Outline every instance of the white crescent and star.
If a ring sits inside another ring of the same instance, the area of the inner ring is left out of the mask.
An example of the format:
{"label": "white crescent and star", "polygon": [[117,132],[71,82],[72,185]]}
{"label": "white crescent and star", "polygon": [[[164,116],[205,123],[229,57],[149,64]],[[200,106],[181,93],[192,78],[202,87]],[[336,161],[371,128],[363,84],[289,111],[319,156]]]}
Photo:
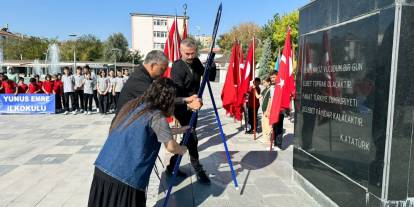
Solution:
{"label": "white crescent and star", "polygon": [[281,87],[282,89],[284,85],[284,80],[282,79],[280,79],[279,83],[277,85]]}

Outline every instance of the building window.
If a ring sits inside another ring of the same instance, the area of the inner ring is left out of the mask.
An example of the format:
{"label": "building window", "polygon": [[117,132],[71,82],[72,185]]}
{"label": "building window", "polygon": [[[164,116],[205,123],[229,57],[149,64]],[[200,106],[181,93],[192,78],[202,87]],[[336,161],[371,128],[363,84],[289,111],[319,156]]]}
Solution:
{"label": "building window", "polygon": [[154,37],[164,38],[167,37],[167,32],[165,31],[154,31],[153,34]]}
{"label": "building window", "polygon": [[154,19],[153,21],[153,25],[156,26],[166,26],[167,24],[167,20],[163,19]]}
{"label": "building window", "polygon": [[154,43],[153,48],[159,50],[164,50],[165,46],[165,43]]}

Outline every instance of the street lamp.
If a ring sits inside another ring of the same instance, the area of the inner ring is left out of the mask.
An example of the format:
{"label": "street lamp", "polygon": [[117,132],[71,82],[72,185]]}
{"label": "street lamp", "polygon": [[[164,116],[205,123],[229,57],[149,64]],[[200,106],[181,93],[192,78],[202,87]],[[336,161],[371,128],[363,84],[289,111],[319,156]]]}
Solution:
{"label": "street lamp", "polygon": [[45,68],[45,73],[48,74],[47,68],[48,69],[47,65],[48,51],[42,54],[46,55],[45,56],[45,62],[44,60]]}
{"label": "street lamp", "polygon": [[117,67],[116,69],[117,64],[116,66],[117,62],[117,58],[118,54],[117,56],[118,52],[120,52],[122,51],[118,48],[114,48],[111,50],[116,52],[115,55],[115,63],[114,61],[115,64],[114,65],[115,69],[114,69],[116,73]]}
{"label": "street lamp", "polygon": [[74,50],[73,54],[74,54],[73,56],[74,60],[73,58],[74,65],[72,73],[75,73],[76,67],[76,42],[75,38],[77,35],[73,33],[69,35],[69,36],[73,38],[74,42]]}
{"label": "street lamp", "polygon": [[20,60],[23,60],[22,49],[22,43],[24,39],[23,33],[22,35],[21,33],[19,40],[19,48],[20,56]]}

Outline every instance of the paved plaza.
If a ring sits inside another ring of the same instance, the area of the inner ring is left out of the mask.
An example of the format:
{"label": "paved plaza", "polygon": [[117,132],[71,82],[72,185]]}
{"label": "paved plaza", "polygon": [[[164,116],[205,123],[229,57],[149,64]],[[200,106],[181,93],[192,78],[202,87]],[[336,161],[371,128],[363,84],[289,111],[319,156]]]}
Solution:
{"label": "paved plaza", "polygon": [[[86,206],[93,172],[93,163],[106,138],[113,115],[59,115],[0,115],[0,122],[0,137],[0,206]],[[205,105],[200,113],[198,129],[200,160],[212,180],[212,184],[208,186],[200,185],[197,181],[194,171],[190,168],[188,153],[183,157],[182,168],[189,176],[184,179],[178,179],[170,201],[170,206],[216,206],[220,207],[241,206],[245,207],[256,206],[317,206],[319,205],[293,181],[292,161],[293,157],[293,124],[286,118],[285,127],[284,151],[276,152],[269,152],[269,143],[258,134],[258,139],[253,141],[253,135],[245,135],[240,123],[235,123],[233,119],[225,116],[223,109],[219,110],[239,185],[238,190],[234,187],[210,100],[207,93],[203,96]],[[157,166],[160,171],[161,184],[157,174],[152,173],[148,193],[147,206],[161,206],[169,180],[163,172],[163,167],[167,164],[171,155],[162,150],[160,154],[163,162],[157,161]],[[217,104],[221,105],[220,96],[221,84],[212,83]]]}

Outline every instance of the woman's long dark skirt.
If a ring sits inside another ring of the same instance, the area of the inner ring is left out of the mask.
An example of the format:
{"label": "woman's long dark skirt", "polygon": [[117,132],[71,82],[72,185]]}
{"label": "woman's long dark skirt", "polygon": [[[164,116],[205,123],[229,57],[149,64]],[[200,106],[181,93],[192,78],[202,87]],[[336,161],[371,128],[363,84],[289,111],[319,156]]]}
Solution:
{"label": "woman's long dark skirt", "polygon": [[106,174],[97,168],[95,170],[90,192],[88,204],[89,207],[145,207],[146,199],[144,191],[141,191],[131,187],[121,182]]}

